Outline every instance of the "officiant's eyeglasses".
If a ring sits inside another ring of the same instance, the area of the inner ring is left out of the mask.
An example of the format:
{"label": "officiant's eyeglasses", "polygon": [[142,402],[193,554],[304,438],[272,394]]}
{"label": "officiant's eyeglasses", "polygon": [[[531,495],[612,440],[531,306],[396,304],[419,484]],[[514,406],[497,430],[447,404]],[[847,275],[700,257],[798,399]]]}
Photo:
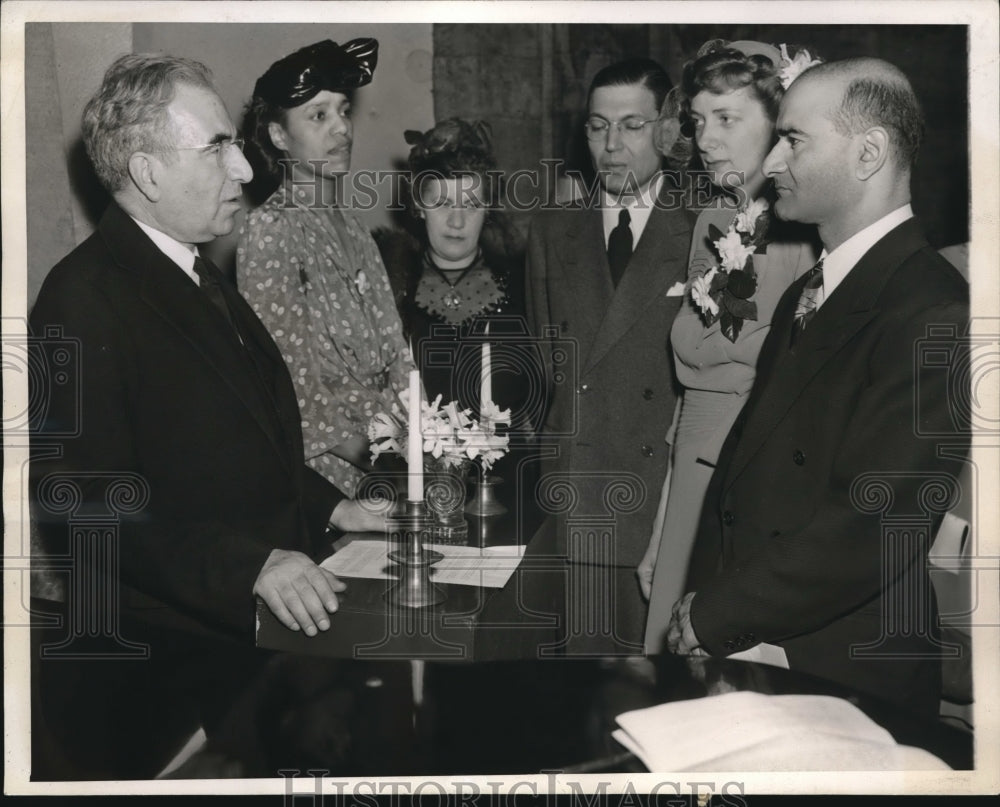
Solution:
{"label": "officiant's eyeglasses", "polygon": [[199,151],[205,155],[214,156],[221,167],[224,163],[230,148],[235,148],[242,152],[246,141],[242,138],[224,138],[213,143],[184,147],[177,147],[169,150],[172,151]]}
{"label": "officiant's eyeglasses", "polygon": [[594,141],[602,140],[609,135],[610,126],[614,125],[623,137],[637,137],[649,123],[654,123],[656,119],[642,119],[636,116],[631,116],[617,121],[613,121],[596,115],[588,118],[584,125],[587,140]]}

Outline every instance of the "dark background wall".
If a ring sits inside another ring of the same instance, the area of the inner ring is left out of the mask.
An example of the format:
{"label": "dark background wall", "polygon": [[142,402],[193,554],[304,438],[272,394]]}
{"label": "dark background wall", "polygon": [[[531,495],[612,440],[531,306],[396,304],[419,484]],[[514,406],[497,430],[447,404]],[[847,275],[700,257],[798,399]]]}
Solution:
{"label": "dark background wall", "polygon": [[[569,167],[584,168],[589,160],[582,130],[587,89],[594,74],[607,64],[631,56],[647,56],[661,62],[674,82],[678,84],[684,63],[706,41],[715,38],[797,44],[826,60],[865,55],[885,58],[908,74],[926,111],[927,133],[913,183],[913,206],[923,220],[931,243],[938,247],[968,241],[969,223],[967,32],[964,26],[785,25],[576,25],[568,24],[512,25],[437,24],[434,28],[434,109],[437,119],[451,116],[482,117],[493,125],[501,167],[507,171],[537,165],[543,157],[563,158]],[[523,228],[526,215],[517,222]]]}

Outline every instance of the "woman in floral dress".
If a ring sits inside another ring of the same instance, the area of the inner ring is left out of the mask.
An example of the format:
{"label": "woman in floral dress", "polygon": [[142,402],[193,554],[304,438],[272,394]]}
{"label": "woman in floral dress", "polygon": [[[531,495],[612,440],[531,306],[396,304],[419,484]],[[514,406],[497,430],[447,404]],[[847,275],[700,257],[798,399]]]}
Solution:
{"label": "woman in floral dress", "polygon": [[358,38],[341,46],[328,40],[301,49],[272,65],[256,84],[243,125],[254,172],[270,175],[279,185],[272,195],[249,215],[241,231],[237,253],[237,277],[240,290],[273,336],[289,367],[298,396],[307,462],[348,495],[353,495],[368,464],[367,423],[376,412],[387,411],[407,387],[408,372],[413,367],[383,263],[367,228],[343,205],[340,194],[350,163],[353,129],[350,113],[353,90],[370,82],[377,59],[377,41]]}
{"label": "woman in floral dress", "polygon": [[721,193],[714,206],[702,211],[695,226],[689,262],[689,292],[672,328],[671,339],[678,379],[685,389],[672,432],[672,468],[661,495],[661,513],[637,573],[650,599],[645,641],[647,653],[661,652],[673,604],[681,597],[706,490],[724,441],[753,386],[757,358],[777,302],[794,279],[814,266],[817,253],[812,230],[774,220],[769,211],[773,190],[761,167],[776,138],[774,129],[779,103],[785,88],[810,59],[804,51],[791,60],[774,47],[760,42],[706,42],[694,60],[685,66],[680,99],[683,130],[691,130],[700,163]]}

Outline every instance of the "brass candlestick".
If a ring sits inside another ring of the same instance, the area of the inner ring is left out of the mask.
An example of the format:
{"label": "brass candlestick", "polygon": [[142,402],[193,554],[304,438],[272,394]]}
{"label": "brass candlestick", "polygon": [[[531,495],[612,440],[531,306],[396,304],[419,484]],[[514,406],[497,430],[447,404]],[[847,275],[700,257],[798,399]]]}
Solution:
{"label": "brass candlestick", "polygon": [[464,512],[478,517],[502,515],[507,512],[507,508],[497,500],[496,489],[503,481],[502,477],[483,475],[476,481],[474,493],[465,506]]}
{"label": "brass candlestick", "polygon": [[392,604],[413,608],[419,608],[443,602],[447,596],[441,588],[430,580],[430,567],[444,558],[441,553],[423,548],[423,541],[428,532],[429,522],[425,503],[421,501],[407,501],[403,512],[389,518],[390,534],[400,547],[388,553],[388,558],[400,566],[400,581],[386,593],[386,600]]}

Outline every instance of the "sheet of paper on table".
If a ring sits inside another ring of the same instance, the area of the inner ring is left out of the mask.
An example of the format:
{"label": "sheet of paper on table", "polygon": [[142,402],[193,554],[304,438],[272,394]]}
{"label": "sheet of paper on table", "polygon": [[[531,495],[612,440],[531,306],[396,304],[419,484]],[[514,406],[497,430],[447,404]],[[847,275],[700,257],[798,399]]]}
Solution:
{"label": "sheet of paper on table", "polygon": [[616,719],[621,728],[612,732],[615,739],[642,760],[650,771],[730,771],[753,770],[783,771],[866,770],[948,770],[946,763],[922,749],[898,745],[890,734],[847,700],[821,695],[771,695],[743,691],[663,704],[620,714]]}
{"label": "sheet of paper on table", "polygon": [[[426,548],[440,552],[445,557],[431,568],[431,579],[437,583],[465,585],[492,588],[502,588],[510,578],[521,561],[525,547],[516,545],[505,545],[481,548],[475,547],[433,544],[425,544]],[[385,540],[355,540],[322,562],[321,566],[339,576],[375,579],[395,579],[400,575],[394,571],[398,567],[386,558],[390,543]]]}

